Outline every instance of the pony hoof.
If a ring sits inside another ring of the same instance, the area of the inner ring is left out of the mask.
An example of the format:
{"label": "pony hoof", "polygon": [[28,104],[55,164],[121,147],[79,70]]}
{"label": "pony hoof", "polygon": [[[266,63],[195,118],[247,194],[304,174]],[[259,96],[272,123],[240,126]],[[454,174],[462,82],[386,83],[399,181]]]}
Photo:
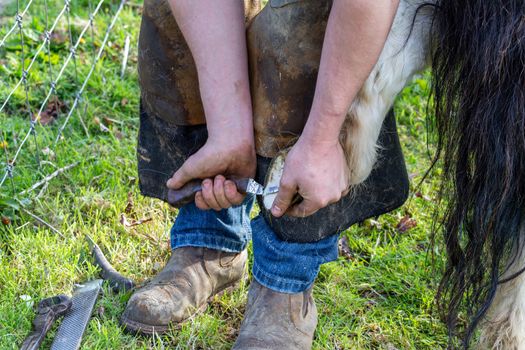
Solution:
{"label": "pony hoof", "polygon": [[[278,153],[271,163],[268,169],[265,181],[265,188],[267,191],[274,192],[274,189],[279,189],[280,182],[284,169],[285,159],[289,151],[289,148]],[[268,210],[270,210],[277,195],[278,191],[274,193],[267,193],[263,194],[263,201],[264,207]]]}

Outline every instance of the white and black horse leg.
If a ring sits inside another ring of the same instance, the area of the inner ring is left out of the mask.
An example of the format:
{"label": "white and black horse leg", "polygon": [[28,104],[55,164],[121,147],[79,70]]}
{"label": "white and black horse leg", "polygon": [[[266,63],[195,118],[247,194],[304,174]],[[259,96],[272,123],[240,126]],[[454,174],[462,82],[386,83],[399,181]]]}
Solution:
{"label": "white and black horse leg", "polygon": [[525,350],[525,274],[521,273],[525,267],[525,224],[521,224],[519,240],[516,244],[507,270],[502,279],[510,278],[517,274],[518,276],[506,282],[499,285],[494,299],[488,312],[481,326],[481,331],[479,345],[479,349],[510,350]]}

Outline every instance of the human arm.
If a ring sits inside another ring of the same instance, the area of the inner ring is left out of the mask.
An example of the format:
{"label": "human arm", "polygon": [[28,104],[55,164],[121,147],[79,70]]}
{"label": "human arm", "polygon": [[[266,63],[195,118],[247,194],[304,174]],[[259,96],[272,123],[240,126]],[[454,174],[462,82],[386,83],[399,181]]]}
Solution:
{"label": "human arm", "polygon": [[196,195],[196,203],[199,208],[206,209],[212,208],[217,210],[240,203],[243,197],[235,188],[233,182],[224,180],[222,175],[244,177],[253,177],[256,165],[253,134],[252,113],[248,74],[248,65],[245,33],[244,10],[242,2],[236,0],[218,1],[194,0],[170,0],[172,11],[193,55],[197,69],[201,96],[205,114],[208,132],[208,140],[201,150],[189,158],[167,183],[168,188],[177,189],[192,179],[209,179],[203,182],[203,192]]}
{"label": "human arm", "polygon": [[[348,191],[349,171],[339,139],[340,131],[349,107],[377,61],[387,37],[400,0],[334,0],[327,27],[314,99],[308,120],[301,136],[287,156],[279,192],[272,207],[272,215],[279,217],[285,214],[302,217],[310,215],[329,204],[336,202]],[[293,197],[298,192],[304,200],[290,208]]]}

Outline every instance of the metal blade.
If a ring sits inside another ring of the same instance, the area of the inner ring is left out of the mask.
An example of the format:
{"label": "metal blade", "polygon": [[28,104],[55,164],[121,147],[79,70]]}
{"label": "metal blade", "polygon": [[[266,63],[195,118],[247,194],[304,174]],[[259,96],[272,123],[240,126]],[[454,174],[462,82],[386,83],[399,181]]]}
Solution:
{"label": "metal blade", "polygon": [[64,317],[51,346],[51,350],[76,350],[80,348],[82,337],[91,317],[92,311],[101,289],[102,280],[98,279],[85,283],[75,290],[72,300],[72,306],[68,313]]}
{"label": "metal blade", "polygon": [[263,186],[252,179],[249,179],[248,182],[246,190],[246,194],[247,193],[258,195],[262,195],[264,192],[264,186]]}
{"label": "metal blade", "polygon": [[263,195],[265,195],[274,194],[279,192],[279,186],[273,186],[266,188],[263,193]]}
{"label": "metal blade", "polygon": [[132,289],[134,286],[134,282],[130,279],[125,277],[116,270],[107,259],[104,254],[102,250],[92,239],[86,232],[85,237],[88,243],[90,248],[90,252],[94,259],[94,264],[101,269],[101,276],[104,280],[108,281],[111,287],[115,293],[126,291]]}
{"label": "metal blade", "polygon": [[94,247],[97,246],[97,245],[90,236],[86,233],[84,235],[86,240],[88,243],[90,250],[93,250]]}

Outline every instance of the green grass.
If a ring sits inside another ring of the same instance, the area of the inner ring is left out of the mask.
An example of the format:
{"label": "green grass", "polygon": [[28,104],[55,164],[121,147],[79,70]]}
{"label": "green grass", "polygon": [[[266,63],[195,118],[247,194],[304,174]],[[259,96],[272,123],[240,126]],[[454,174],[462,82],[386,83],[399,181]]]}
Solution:
{"label": "green grass", "polygon": [[[54,125],[37,128],[37,144],[31,139],[25,146],[16,164],[13,182],[16,193],[20,192],[59,168],[78,162],[77,166],[52,180],[46,189],[39,188],[27,195],[15,197],[25,203],[24,209],[42,218],[63,233],[63,239],[24,212],[8,205],[14,197],[10,181],[0,189],[0,215],[12,219],[11,223],[0,227],[0,349],[15,349],[30,329],[34,311],[26,296],[36,303],[42,298],[61,293],[71,293],[74,284],[99,276],[82,235],[88,233],[107,251],[108,257],[117,269],[137,281],[144,281],[161,269],[169,255],[168,230],[177,213],[161,202],[140,196],[137,186],[135,156],[139,95],[136,70],[136,45],[139,27],[140,6],[126,6],[111,37],[107,52],[99,64],[85,94],[87,101],[74,115],[58,144],[54,146],[54,138],[72,101],[75,81],[73,68],[68,69],[57,97],[66,103],[65,110]],[[437,349],[446,347],[446,333],[435,312],[433,300],[442,262],[439,246],[434,249],[434,264],[430,250],[430,234],[440,170],[436,168],[418,190],[422,195],[413,195],[403,208],[344,231],[355,259],[341,259],[323,266],[314,290],[320,316],[314,349]],[[238,290],[214,300],[206,311],[178,330],[161,337],[145,338],[125,334],[117,322],[130,294],[113,294],[107,289],[98,302],[83,341],[83,349],[228,349],[233,344],[241,322],[248,288],[248,282]],[[415,187],[429,166],[433,142],[427,142],[425,115],[428,95],[427,78],[423,76],[405,90],[396,103],[397,118],[408,169]],[[0,114],[1,131],[8,143],[7,151],[11,157],[28,125],[28,113],[24,106],[24,95],[21,89],[15,96],[6,113]],[[14,39],[6,48],[0,50],[0,74],[3,82],[12,82],[20,75],[19,50]],[[30,77],[30,104],[34,110],[42,99],[47,82],[46,59],[44,54]],[[111,2],[96,20],[95,44],[99,45],[117,3]],[[26,32],[28,43],[34,51],[43,23],[43,10],[33,16]],[[87,72],[91,61],[90,36],[78,56],[79,81]],[[129,65],[124,78],[120,79],[122,52],[126,35],[130,35],[132,44]],[[397,232],[396,226],[407,212],[418,222],[416,227],[404,233]],[[53,67],[55,71],[67,52],[67,42],[53,46]],[[150,222],[131,228],[125,227],[119,222],[122,214],[134,218],[152,218]],[[85,1],[74,7],[74,35],[78,35],[80,18],[86,18]],[[110,132],[102,132],[96,118],[107,124]],[[2,101],[8,90],[7,84],[1,84],[0,91]],[[49,1],[55,12],[60,2]],[[35,158],[36,153],[43,162],[39,168]],[[48,346],[53,333],[45,339]],[[107,118],[117,121],[109,125]],[[63,23],[60,30],[65,34]]]}

